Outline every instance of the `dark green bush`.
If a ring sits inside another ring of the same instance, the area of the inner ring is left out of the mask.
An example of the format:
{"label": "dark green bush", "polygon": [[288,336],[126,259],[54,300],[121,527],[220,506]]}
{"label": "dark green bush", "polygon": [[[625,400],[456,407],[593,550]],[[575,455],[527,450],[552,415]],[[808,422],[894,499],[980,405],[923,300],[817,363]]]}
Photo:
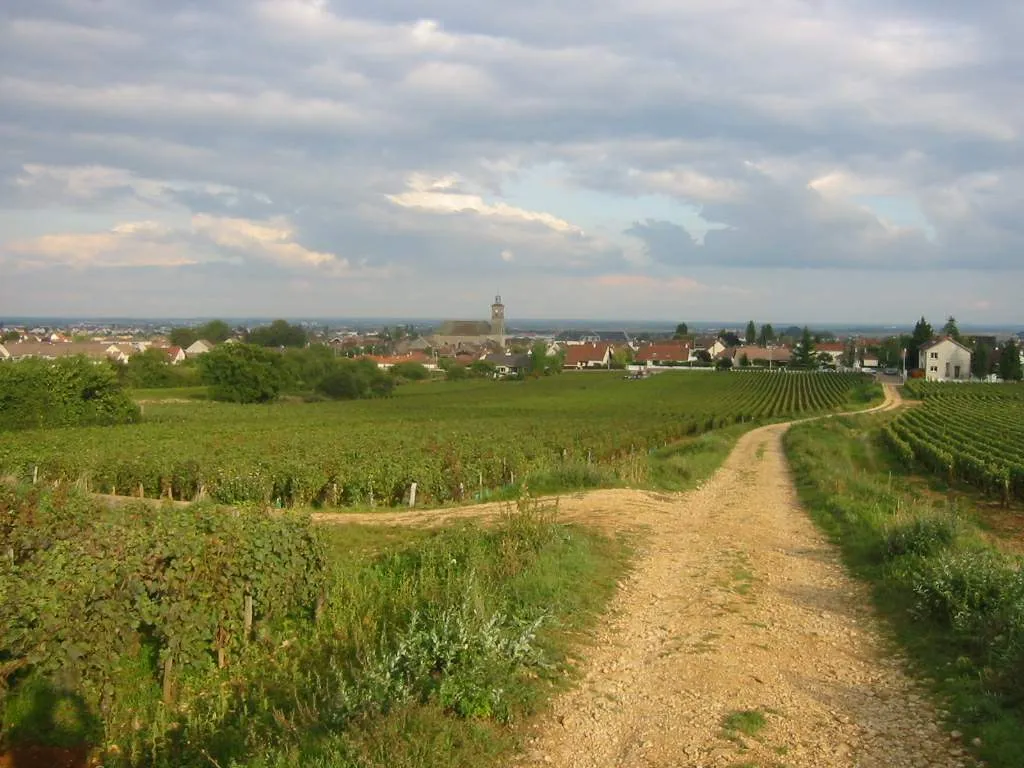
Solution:
{"label": "dark green bush", "polygon": [[126,394],[114,371],[106,363],[96,363],[84,357],[74,357],[54,361],[35,359],[0,364],[0,430],[52,427],[119,424],[137,421],[140,416],[139,408]]}

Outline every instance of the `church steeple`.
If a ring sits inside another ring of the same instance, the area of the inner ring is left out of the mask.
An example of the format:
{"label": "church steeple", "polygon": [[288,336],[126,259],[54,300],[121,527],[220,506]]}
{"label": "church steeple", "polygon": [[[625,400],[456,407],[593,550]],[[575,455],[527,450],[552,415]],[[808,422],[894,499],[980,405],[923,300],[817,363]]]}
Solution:
{"label": "church steeple", "polygon": [[496,294],[494,302],[491,307],[491,329],[492,335],[501,337],[501,342],[504,343],[505,327],[504,303],[503,305],[500,294]]}

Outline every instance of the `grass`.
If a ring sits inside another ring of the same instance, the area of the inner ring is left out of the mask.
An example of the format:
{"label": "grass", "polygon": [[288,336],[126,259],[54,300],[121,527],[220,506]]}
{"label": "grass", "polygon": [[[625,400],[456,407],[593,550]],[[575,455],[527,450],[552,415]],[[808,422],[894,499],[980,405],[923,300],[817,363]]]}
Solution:
{"label": "grass", "polygon": [[185,387],[140,389],[130,389],[129,394],[135,401],[165,401],[188,400],[208,400],[209,388],[206,386],[189,386]]}
{"label": "grass", "polygon": [[737,710],[726,715],[722,721],[722,728],[731,738],[739,734],[752,738],[758,735],[767,725],[767,720],[763,712],[756,710]]}
{"label": "grass", "polygon": [[994,768],[1018,767],[1024,750],[1024,577],[1021,558],[1003,553],[980,528],[969,505],[922,491],[921,481],[904,476],[877,437],[876,428],[886,417],[834,419],[793,427],[784,440],[802,501],[817,523],[841,549],[849,569],[871,586],[874,602],[912,666],[914,673],[933,689],[949,713],[948,726],[965,734],[965,744],[979,738],[978,756]]}

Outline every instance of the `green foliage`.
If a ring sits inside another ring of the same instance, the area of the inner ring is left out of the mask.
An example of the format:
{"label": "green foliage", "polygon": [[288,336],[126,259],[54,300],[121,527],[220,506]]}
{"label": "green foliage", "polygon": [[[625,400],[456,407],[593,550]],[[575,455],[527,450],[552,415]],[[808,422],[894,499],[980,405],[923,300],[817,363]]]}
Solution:
{"label": "green foliage", "polygon": [[1015,341],[1012,338],[1003,344],[1000,350],[999,363],[999,376],[1005,381],[1021,381],[1024,376],[1022,369],[1020,358],[1020,352]]}
{"label": "green foliage", "polygon": [[776,335],[771,323],[766,323],[762,325],[758,334],[757,345],[764,347],[776,339]]}
{"label": "green foliage", "polygon": [[529,373],[533,376],[546,376],[561,373],[564,359],[564,355],[560,354],[547,355],[547,343],[543,341],[537,341],[532,346],[530,350],[530,360]]}
{"label": "green foliage", "polygon": [[[247,627],[247,600],[256,631],[272,622],[311,617],[326,585],[324,550],[307,517],[246,511],[227,514],[208,505],[184,509],[136,504],[110,510],[76,493],[18,490],[0,486],[0,547],[7,555],[1,564],[5,594],[0,606],[0,658],[9,661],[2,669],[20,679],[59,681],[70,691],[88,700],[93,712],[114,708],[111,690],[129,659],[146,659],[152,686],[172,693],[179,676],[223,666],[241,657],[253,631]],[[17,717],[23,728],[28,717]],[[28,706],[16,698],[16,706]]]}
{"label": "green foliage", "polygon": [[794,349],[792,360],[791,367],[806,370],[811,370],[817,368],[819,364],[818,358],[815,354],[815,346],[813,337],[808,327],[804,326],[799,344]]}
{"label": "green foliage", "polygon": [[[175,528],[172,533],[206,543],[202,551],[188,550],[158,521],[161,547],[145,546],[157,538],[141,508],[119,513],[134,521],[121,527],[116,513],[93,509],[74,520],[96,547],[146,569],[177,569],[179,579],[134,582],[131,569],[118,564],[135,601],[122,616],[125,601],[102,582],[94,594],[78,588],[67,602],[89,595],[82,611],[95,617],[116,616],[126,635],[138,630],[143,649],[162,636],[163,618],[152,624],[154,593],[166,600],[190,588],[197,610],[160,609],[159,615],[200,623],[208,637],[195,647],[199,663],[174,665],[173,701],[164,704],[159,653],[147,655],[149,666],[115,667],[98,687],[88,679],[69,680],[68,690],[102,720],[102,739],[86,728],[92,743],[119,745],[103,759],[105,765],[195,766],[208,764],[243,766],[477,765],[507,743],[507,725],[535,711],[538,702],[565,677],[566,634],[593,621],[620,579],[626,552],[621,545],[557,523],[556,509],[524,499],[494,527],[459,527],[415,536],[414,542],[358,555],[348,528],[329,529],[320,534],[293,519],[256,514],[238,520],[216,510],[149,510],[146,515],[198,517],[197,525]],[[223,670],[216,664],[223,632],[208,633],[214,616],[233,622],[239,573],[277,585],[274,615],[260,611],[266,605],[257,593],[254,637],[231,651]],[[39,702],[59,673],[46,674],[61,662],[43,659],[11,679],[4,738],[20,732],[30,740],[47,740],[26,703]],[[205,561],[226,562],[221,554],[237,553],[229,578],[218,578]],[[245,560],[248,540],[264,540],[265,561]],[[264,539],[264,525],[297,524],[298,539],[281,532]],[[126,543],[100,539],[101,531],[128,536]],[[231,594],[223,609],[209,601],[223,592]],[[148,683],[137,675],[140,668],[152,678]],[[4,600],[0,611],[17,611]],[[312,608],[323,597],[316,620]],[[289,595],[294,609],[284,615]],[[91,621],[80,617],[76,629]]]}
{"label": "green foliage", "polygon": [[955,317],[949,316],[942,330],[942,336],[948,336],[959,342],[962,341],[961,337]]}
{"label": "green foliage", "polygon": [[895,630],[915,666],[938,692],[951,713],[949,726],[966,733],[966,743],[979,736],[979,757],[995,768],[1015,768],[1024,749],[1024,695],[1024,559],[1000,553],[981,533],[970,515],[945,501],[936,502],[915,492],[902,478],[899,466],[884,446],[891,441],[877,442],[863,420],[840,419],[795,426],[783,440],[805,506],[841,548],[850,567],[873,585],[876,605]]}
{"label": "green foliage", "polygon": [[453,381],[459,381],[464,380],[470,377],[470,372],[467,367],[458,363],[453,360],[442,360],[439,367],[444,371],[448,380]]}
{"label": "green foliage", "polygon": [[906,364],[908,371],[922,367],[919,357],[920,347],[929,342],[934,338],[934,332],[931,325],[922,316],[916,324],[908,343],[907,350]]}
{"label": "green foliage", "polygon": [[394,388],[395,379],[380,370],[372,360],[349,360],[341,359],[335,361],[328,372],[316,385],[316,391],[330,399],[339,400],[349,400],[389,396]]}
{"label": "green foliage", "polygon": [[1024,499],[1024,388],[1018,384],[963,384],[910,381],[904,389],[910,396],[924,398],[923,406],[905,411],[884,431],[883,436],[907,468],[923,468],[950,482],[957,481],[967,483],[1007,503],[1013,498]]}
{"label": "green foliage", "polygon": [[423,365],[419,363],[410,361],[394,364],[389,371],[394,378],[403,379],[410,381],[422,381],[430,378],[430,371]]}
{"label": "green foliage", "polygon": [[228,402],[243,403],[259,403],[271,401],[277,398],[287,381],[285,363],[281,355],[252,344],[235,343],[220,345],[197,359],[203,382],[209,386],[212,399]]}
{"label": "green foliage", "polygon": [[[133,493],[141,484],[146,496],[194,499],[202,487],[209,496],[224,503],[252,502],[331,506],[401,504],[412,482],[418,482],[418,503],[433,504],[479,499],[541,475],[556,476],[563,467],[592,462],[620,482],[637,482],[650,450],[727,426],[847,407],[865,379],[847,374],[774,374],[750,372],[740,376],[714,376],[709,373],[663,374],[644,381],[625,380],[620,373],[593,373],[544,377],[523,386],[515,382],[496,386],[492,381],[441,382],[397,388],[394,397],[335,403],[284,402],[266,408],[207,402],[146,404],[146,423],[129,428],[23,432],[0,442],[0,473],[30,479],[37,465],[40,480],[67,481],[88,480],[95,491]],[[338,368],[379,376],[373,362],[337,360]],[[327,396],[367,396],[367,389],[344,389],[351,380],[345,377]],[[389,386],[394,379],[383,375],[377,381]]]}
{"label": "green foliage", "polygon": [[753,320],[750,320],[746,326],[744,339],[747,344],[754,344],[757,337],[757,327]]}
{"label": "green foliage", "polygon": [[97,364],[83,357],[52,360],[31,359],[0,365],[0,430],[87,425],[109,425],[137,421],[140,415],[139,409],[126,394],[114,371],[106,364]]}
{"label": "green foliage", "polygon": [[977,343],[972,350],[971,369],[971,375],[977,378],[984,378],[988,376],[992,373],[993,353],[994,351],[991,346],[983,343]]}
{"label": "green foliage", "polygon": [[13,342],[19,341],[21,337],[20,331],[12,330],[5,330],[0,336],[0,343]]}
{"label": "green foliage", "polygon": [[673,337],[675,339],[681,339],[686,338],[689,334],[688,325],[684,322],[677,324]]}
{"label": "green foliage", "polygon": [[170,342],[172,346],[177,346],[185,349],[191,345],[200,338],[194,328],[188,327],[176,327],[171,329],[168,336]]}
{"label": "green foliage", "polygon": [[305,329],[300,325],[292,325],[285,320],[279,318],[266,326],[261,326],[251,330],[248,334],[247,341],[251,344],[264,347],[304,347],[308,342],[308,335]]}
{"label": "green foliage", "polygon": [[139,353],[134,354],[124,363],[111,362],[119,380],[128,388],[168,388],[193,386],[199,382],[199,373],[197,368],[188,364],[171,365],[164,349],[151,348]]}
{"label": "green foliage", "polygon": [[717,359],[715,363],[715,369],[719,371],[728,371],[733,367],[733,363],[731,358],[726,357],[722,357]]}
{"label": "green foliage", "polygon": [[216,319],[199,326],[196,330],[197,339],[203,339],[218,344],[222,343],[233,336],[232,327],[222,320]]}

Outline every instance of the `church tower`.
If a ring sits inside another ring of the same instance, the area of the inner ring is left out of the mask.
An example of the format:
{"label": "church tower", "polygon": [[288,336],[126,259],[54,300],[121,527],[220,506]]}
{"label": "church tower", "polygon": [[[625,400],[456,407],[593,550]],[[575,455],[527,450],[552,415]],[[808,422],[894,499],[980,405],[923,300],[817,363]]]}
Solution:
{"label": "church tower", "polygon": [[491,332],[493,336],[499,337],[500,343],[504,344],[505,330],[505,317],[504,310],[505,310],[500,294],[495,296],[495,300],[491,307]]}

